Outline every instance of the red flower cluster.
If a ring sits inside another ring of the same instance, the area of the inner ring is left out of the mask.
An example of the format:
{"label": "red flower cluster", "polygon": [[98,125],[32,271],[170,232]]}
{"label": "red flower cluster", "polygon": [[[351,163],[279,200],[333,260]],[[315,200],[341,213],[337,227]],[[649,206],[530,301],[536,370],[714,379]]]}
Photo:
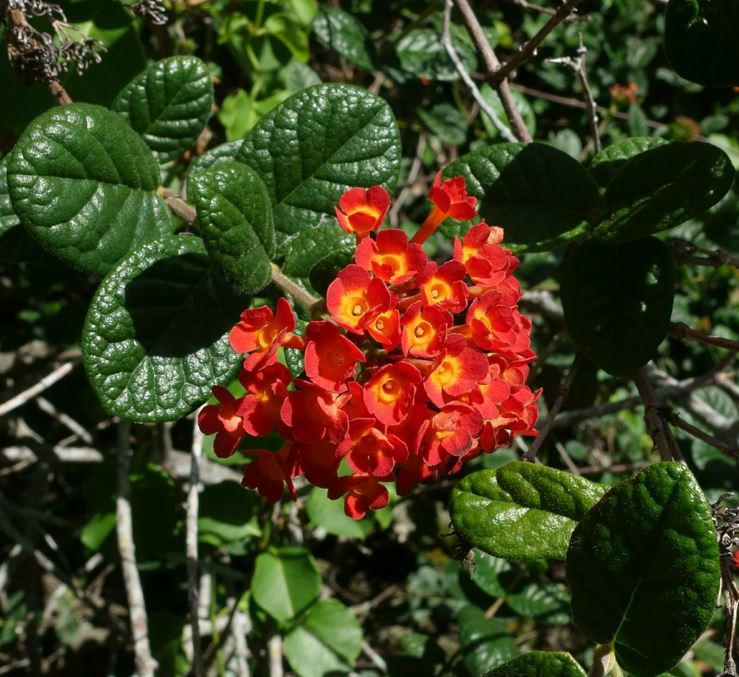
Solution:
{"label": "red flower cluster", "polygon": [[[327,289],[327,318],[308,322],[304,336],[295,335],[295,317],[286,299],[279,299],[275,312],[265,306],[245,310],[230,336],[235,351],[248,354],[239,379],[248,392],[239,400],[218,385],[212,389],[220,404],[204,407],[198,420],[204,433],[216,433],[215,450],[220,457],[232,455],[244,435],[263,436],[276,431],[286,441],[279,452],[253,451],[242,482],[274,502],[282,496],[285,485],[294,497],[293,477],[302,473],[311,484],[328,489],[329,498],[345,497],[345,513],[356,519],[389,503],[385,483],[395,481],[399,495],[408,494],[416,484],[457,472],[465,461],[511,443],[517,435],[536,435],[537,395],[525,385],[529,364],[535,357],[530,347],[530,321],[519,313],[520,286],[512,275],[519,261],[501,245],[503,230],[482,222],[472,227],[461,241],[455,238],[453,259],[439,265],[428,260],[420,244],[445,218],[469,219],[475,216],[475,199],[467,195],[462,177],[441,183],[438,177],[431,192],[434,209],[412,242],[402,230],[386,229],[375,233],[390,203],[381,196],[382,188],[352,189],[341,199],[341,226],[359,237],[354,262],[343,269]],[[304,354],[304,373],[297,379],[277,360],[280,347],[298,348]],[[339,469],[344,458],[350,474]]]}

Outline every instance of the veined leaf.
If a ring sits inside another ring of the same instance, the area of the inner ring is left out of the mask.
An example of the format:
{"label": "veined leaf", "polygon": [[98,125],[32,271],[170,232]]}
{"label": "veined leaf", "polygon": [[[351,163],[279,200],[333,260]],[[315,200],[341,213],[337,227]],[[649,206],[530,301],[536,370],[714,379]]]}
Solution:
{"label": "veined leaf", "polygon": [[662,462],[651,466],[613,488],[583,519],[573,534],[567,558],[567,574],[573,596],[572,603],[576,622],[592,641],[613,645],[617,662],[637,677],[647,677],[671,669],[702,633],[713,615],[720,582],[718,546],[710,508],[699,486],[685,464]]}
{"label": "veined leaf", "polygon": [[155,193],[160,181],[158,166],[144,142],[119,116],[101,107],[88,104],[73,104],[49,110],[31,123],[17,142],[8,166],[8,185],[13,208],[23,224],[44,248],[76,268],[103,276],[119,260],[146,243],[172,232],[173,225],[168,208]]}
{"label": "veined leaf", "polygon": [[486,677],[585,677],[586,673],[569,653],[540,651],[533,651],[517,657],[496,668],[491,672]]}

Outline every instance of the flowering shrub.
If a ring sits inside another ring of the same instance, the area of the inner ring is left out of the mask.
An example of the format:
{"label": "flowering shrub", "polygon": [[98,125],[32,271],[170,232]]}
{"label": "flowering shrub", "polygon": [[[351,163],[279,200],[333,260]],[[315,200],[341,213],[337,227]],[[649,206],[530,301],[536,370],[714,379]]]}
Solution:
{"label": "flowering shrub", "polygon": [[[462,240],[455,236],[453,258],[440,265],[428,259],[421,246],[445,219],[470,220],[476,216],[476,199],[467,194],[464,177],[455,177],[442,182],[438,174],[429,195],[434,207],[410,242],[402,229],[380,229],[391,202],[383,187],[353,188],[342,194],[335,212],[342,228],[358,238],[353,262],[342,269],[326,289],[327,318],[308,321],[303,337],[295,333],[296,317],[285,298],[278,298],[275,313],[267,306],[246,309],[229,335],[233,350],[246,356],[238,379],[248,392],[238,399],[219,384],[212,388],[218,403],[204,406],[197,419],[204,434],[216,434],[214,450],[222,458],[233,455],[244,436],[263,437],[276,430],[285,441],[280,451],[254,450],[242,452],[252,458],[241,482],[274,502],[281,498],[285,485],[294,499],[293,477],[302,474],[311,484],[327,489],[330,498],[344,497],[345,513],[356,520],[388,504],[389,494],[383,483],[395,482],[399,496],[409,493],[415,485],[458,472],[466,461],[512,443],[517,435],[535,436],[538,394],[525,385],[529,363],[536,357],[530,346],[531,322],[517,310],[521,289],[513,275],[519,260],[501,245],[504,230],[481,222],[471,227]],[[295,374],[278,361],[280,347],[303,352],[303,373]],[[340,468],[345,458],[348,475]]]}

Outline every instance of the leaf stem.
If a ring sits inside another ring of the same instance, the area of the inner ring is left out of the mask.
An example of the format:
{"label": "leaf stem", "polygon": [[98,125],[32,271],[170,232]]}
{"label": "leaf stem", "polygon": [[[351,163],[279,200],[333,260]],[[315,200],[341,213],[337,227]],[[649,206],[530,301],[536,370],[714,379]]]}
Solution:
{"label": "leaf stem", "polygon": [[163,187],[159,187],[156,191],[157,195],[163,199],[172,212],[190,224],[197,222],[197,213],[194,207],[167,188]]}
{"label": "leaf stem", "polygon": [[283,273],[276,264],[272,263],[272,282],[284,292],[290,294],[298,303],[309,311],[313,316],[323,304],[323,299],[314,296]]}
{"label": "leaf stem", "polygon": [[680,461],[684,460],[664,414],[665,405],[658,400],[652,386],[643,369],[639,369],[632,374],[632,378],[636,386],[645,407],[644,419],[650,436],[653,440],[660,457],[664,461],[676,460]]}

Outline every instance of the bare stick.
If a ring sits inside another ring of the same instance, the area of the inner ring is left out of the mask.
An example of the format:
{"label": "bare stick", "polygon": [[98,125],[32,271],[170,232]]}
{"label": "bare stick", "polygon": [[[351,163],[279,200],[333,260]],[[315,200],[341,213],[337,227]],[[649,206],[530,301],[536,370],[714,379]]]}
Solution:
{"label": "bare stick", "polygon": [[577,52],[577,58],[573,59],[568,57],[549,59],[550,63],[560,64],[565,65],[573,69],[581,83],[585,94],[585,98],[586,110],[588,114],[593,142],[596,152],[600,152],[602,149],[597,109],[587,75],[585,58],[587,50],[583,43],[582,33],[579,38],[580,41]]}
{"label": "bare stick", "polygon": [[37,406],[43,411],[57,420],[77,437],[87,444],[92,446],[93,442],[92,437],[84,426],[83,426],[74,419],[65,413],[60,411],[49,401],[43,397],[39,396],[36,399]]}
{"label": "bare stick", "polygon": [[171,211],[191,225],[197,221],[197,212],[193,206],[175,194],[170,189],[163,187],[159,187],[156,192],[165,202]]}
{"label": "bare stick", "polygon": [[582,467],[578,469],[580,475],[587,475],[605,473],[627,473],[639,470],[649,464],[646,463],[635,463],[633,464],[616,464],[609,466],[592,466]]}
{"label": "bare stick", "polygon": [[279,633],[275,633],[269,638],[267,646],[269,661],[269,677],[284,677],[282,655],[283,651],[282,638]]}
{"label": "bare stick", "polygon": [[482,110],[490,119],[500,134],[508,141],[513,142],[517,141],[516,137],[506,125],[502,122],[497,114],[491,107],[481,94],[479,90],[464,66],[452,43],[450,32],[450,20],[453,4],[453,0],[446,0],[443,21],[443,28],[441,42],[448,54],[461,78]]}
{"label": "bare stick", "polygon": [[[739,256],[735,256],[721,249],[709,249],[696,245],[689,241],[675,238],[671,238],[666,242],[673,258],[678,263],[718,267],[724,265],[730,265],[739,268]],[[692,255],[696,253],[704,255],[700,257]]]}
{"label": "bare stick", "polygon": [[632,377],[645,407],[644,419],[649,433],[653,440],[662,461],[679,460],[684,460],[664,415],[664,406],[657,398],[650,382],[644,373],[642,368],[633,373]]}
{"label": "bare stick", "polygon": [[129,443],[130,423],[122,420],[118,423],[117,496],[116,503],[117,535],[125,588],[127,594],[137,674],[141,677],[153,677],[158,666],[151,654],[148,636],[148,621],[143,590],[138,572],[133,534],[132,515],[130,500],[129,476],[131,451]]}
{"label": "bare stick", "polygon": [[670,323],[669,332],[671,336],[680,339],[688,339],[709,345],[724,348],[735,352],[739,352],[739,342],[719,336],[706,333],[695,330],[683,323],[674,323]]}
{"label": "bare stick", "polygon": [[487,79],[497,91],[500,97],[502,105],[510,122],[514,133],[518,140],[528,142],[532,141],[531,135],[525,124],[513,98],[508,81],[504,78],[497,82],[493,80],[495,74],[500,67],[500,63],[481,26],[468,0],[455,0],[456,4],[462,15],[463,21],[484,64]]}
{"label": "bare stick", "polygon": [[[525,9],[551,15],[556,15],[557,10],[552,8],[543,6],[529,2],[526,0],[512,0],[513,4],[517,5]],[[589,21],[591,16],[586,15],[582,16],[578,15],[569,15],[562,20],[565,22],[574,22]]]}
{"label": "bare stick", "polygon": [[673,411],[669,411],[664,414],[669,422],[676,427],[703,441],[717,449],[736,459],[739,459],[739,447],[733,446],[691,424],[686,421]]}
{"label": "bare stick", "polygon": [[565,401],[579,367],[583,360],[582,354],[578,353],[575,357],[568,373],[563,381],[559,392],[549,412],[547,419],[542,427],[538,437],[534,439],[528,450],[523,456],[523,460],[530,461],[534,461],[536,456],[553,425],[558,413]]}
{"label": "bare stick", "polygon": [[272,264],[272,282],[283,291],[293,296],[297,302],[308,310],[313,312],[323,304],[322,299],[315,297],[283,273],[280,270],[275,264]]}
{"label": "bare stick", "polygon": [[43,392],[70,373],[79,363],[79,357],[76,358],[62,364],[29,388],[11,398],[0,405],[0,416],[4,415],[28,402]]}
{"label": "bare stick", "polygon": [[575,8],[579,4],[580,0],[566,0],[557,9],[552,16],[540,30],[527,42],[522,46],[510,57],[506,61],[503,65],[499,67],[490,80],[493,85],[501,82],[511,74],[514,70],[535,53],[538,47],[543,41]]}
{"label": "bare stick", "polygon": [[190,479],[187,497],[186,522],[186,553],[187,563],[188,597],[191,618],[193,654],[193,669],[196,677],[203,677],[204,671],[199,623],[198,553],[198,522],[200,475],[200,462],[202,455],[203,436],[198,424],[196,415],[193,430]]}

